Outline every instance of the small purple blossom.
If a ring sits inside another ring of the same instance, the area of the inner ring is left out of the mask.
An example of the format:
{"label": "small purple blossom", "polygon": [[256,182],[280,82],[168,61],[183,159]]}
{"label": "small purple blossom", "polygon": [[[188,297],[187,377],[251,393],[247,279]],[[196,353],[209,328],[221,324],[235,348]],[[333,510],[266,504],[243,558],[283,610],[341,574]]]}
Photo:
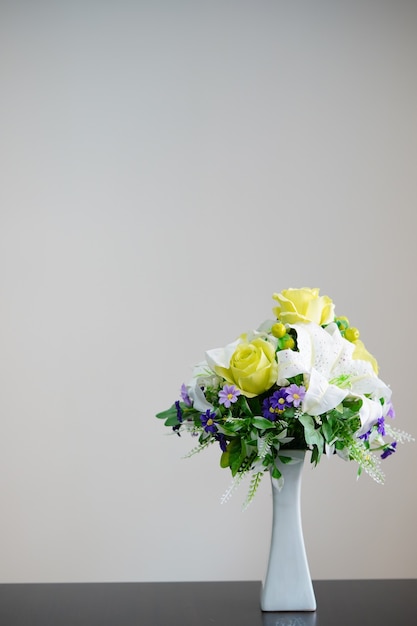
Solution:
{"label": "small purple blossom", "polygon": [[178,423],[173,426],[172,429],[178,436],[182,436],[181,435],[180,431],[183,420],[182,415],[182,410],[180,405],[180,401],[176,400],[175,403],[176,410]]}
{"label": "small purple blossom", "polygon": [[187,388],[185,384],[182,384],[181,389],[181,398],[186,405],[186,406],[190,407],[192,406],[192,402],[188,394],[188,392]]}
{"label": "small purple blossom", "polygon": [[371,430],[368,430],[367,432],[363,434],[358,436],[358,438],[364,441],[368,441],[371,433]]}
{"label": "small purple blossom", "polygon": [[282,414],[285,409],[291,406],[287,399],[286,393],[284,389],[280,389],[264,400],[262,406],[263,416],[271,421],[275,421],[280,414]]}
{"label": "small purple blossom", "polygon": [[208,409],[205,413],[200,415],[201,422],[203,427],[205,431],[212,434],[217,433],[218,430],[215,424],[216,413]]}
{"label": "small purple blossom", "polygon": [[378,418],[376,423],[365,433],[361,435],[359,435],[359,439],[361,439],[364,441],[368,441],[372,432],[374,431],[376,425],[377,433],[383,436],[387,435],[386,434],[385,427],[385,417],[380,417],[382,418]]}
{"label": "small purple blossom", "polygon": [[236,386],[232,385],[224,385],[224,387],[219,391],[218,395],[219,399],[219,403],[224,405],[226,408],[230,408],[231,404],[236,402],[241,392]]}
{"label": "small purple blossom", "polygon": [[385,429],[385,421],[384,417],[380,417],[382,418],[378,418],[377,425],[377,430],[379,434],[383,436],[386,434]]}
{"label": "small purple blossom", "polygon": [[271,421],[275,421],[277,417],[275,411],[272,407],[270,403],[270,398],[266,398],[263,402],[262,407],[262,413],[265,418],[270,420]]}
{"label": "small purple blossom", "polygon": [[395,440],[392,444],[388,444],[390,445],[385,449],[381,455],[381,459],[385,459],[386,458],[395,452],[397,444],[397,443]]}
{"label": "small purple blossom", "polygon": [[304,386],[299,386],[295,384],[292,384],[282,390],[286,392],[286,400],[296,408],[299,407],[303,400],[306,393],[306,390]]}
{"label": "small purple blossom", "polygon": [[386,412],[386,417],[390,417],[392,419],[396,418],[395,417],[395,411],[393,405],[391,401],[389,401],[387,405],[388,406],[388,410]]}
{"label": "small purple blossom", "polygon": [[287,394],[286,389],[282,388],[274,392],[270,398],[270,403],[272,407],[277,410],[282,411],[290,406],[290,403],[287,398]]}
{"label": "small purple blossom", "polygon": [[177,418],[179,422],[181,422],[183,421],[182,416],[182,410],[179,401],[175,401],[175,405],[177,414]]}
{"label": "small purple blossom", "polygon": [[219,443],[222,452],[225,452],[227,447],[227,440],[224,434],[222,433],[216,432],[214,435],[214,437]]}

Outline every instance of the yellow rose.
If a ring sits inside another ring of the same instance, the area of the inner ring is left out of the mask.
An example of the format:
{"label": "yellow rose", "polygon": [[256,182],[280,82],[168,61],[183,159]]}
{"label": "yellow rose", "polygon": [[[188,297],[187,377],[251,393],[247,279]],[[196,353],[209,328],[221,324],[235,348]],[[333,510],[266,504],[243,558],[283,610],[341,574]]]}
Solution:
{"label": "yellow rose", "polygon": [[291,289],[283,290],[280,294],[274,293],[272,298],[278,302],[278,306],[273,308],[273,312],[280,321],[285,324],[293,324],[301,322],[315,322],[316,324],[323,325],[331,323],[334,319],[334,305],[331,299],[327,296],[319,296],[319,289],[301,288],[303,289]]}
{"label": "yellow rose", "polygon": [[352,342],[355,347],[352,357],[354,359],[362,360],[370,362],[376,374],[378,374],[378,365],[376,359],[369,352],[365,347],[364,343],[359,339]]}
{"label": "yellow rose", "polygon": [[230,363],[228,368],[216,366],[215,371],[229,382],[233,384],[247,397],[253,397],[267,391],[277,381],[278,367],[275,355],[275,347],[263,338],[257,338],[249,342],[243,341],[237,345],[230,359]]}

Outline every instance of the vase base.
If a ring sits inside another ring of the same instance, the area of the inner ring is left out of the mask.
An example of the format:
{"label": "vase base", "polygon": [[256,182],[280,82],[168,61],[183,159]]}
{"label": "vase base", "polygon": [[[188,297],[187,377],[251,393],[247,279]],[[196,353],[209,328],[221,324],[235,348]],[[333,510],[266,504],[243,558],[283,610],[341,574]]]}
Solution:
{"label": "vase base", "polygon": [[313,611],[311,612],[262,612],[262,626],[293,626],[297,625],[302,626],[316,626],[317,622],[317,613]]}
{"label": "vase base", "polygon": [[307,615],[310,613],[314,613],[317,611],[317,607],[315,606],[312,608],[303,608],[297,607],[295,609],[293,605],[289,605],[293,608],[282,608],[282,605],[274,605],[268,606],[262,605],[261,601],[261,609],[262,613],[306,613]]}
{"label": "vase base", "polygon": [[279,603],[272,603],[264,602],[261,597],[261,602],[260,604],[262,612],[266,613],[271,612],[283,613],[288,612],[288,613],[292,612],[313,613],[316,611],[317,608],[315,600],[311,603],[307,604]]}
{"label": "vase base", "polygon": [[263,585],[260,600],[261,610],[265,612],[315,612],[317,607],[316,601],[311,579],[306,579],[284,589],[280,586],[271,585],[271,580],[267,586]]}

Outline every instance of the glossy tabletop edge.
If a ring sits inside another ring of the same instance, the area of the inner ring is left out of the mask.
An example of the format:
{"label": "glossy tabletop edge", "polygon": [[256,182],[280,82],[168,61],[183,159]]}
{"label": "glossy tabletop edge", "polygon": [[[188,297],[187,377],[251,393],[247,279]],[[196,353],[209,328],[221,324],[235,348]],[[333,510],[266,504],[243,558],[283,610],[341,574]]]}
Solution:
{"label": "glossy tabletop edge", "polygon": [[83,625],[118,626],[166,626],[214,626],[304,626],[350,626],[358,624],[415,626],[417,622],[417,579],[356,579],[352,580],[318,580],[313,582],[317,603],[317,611],[304,613],[298,612],[285,613],[265,612],[260,611],[261,581],[102,582],[8,583],[0,584],[0,624],[7,626],[56,626]]}

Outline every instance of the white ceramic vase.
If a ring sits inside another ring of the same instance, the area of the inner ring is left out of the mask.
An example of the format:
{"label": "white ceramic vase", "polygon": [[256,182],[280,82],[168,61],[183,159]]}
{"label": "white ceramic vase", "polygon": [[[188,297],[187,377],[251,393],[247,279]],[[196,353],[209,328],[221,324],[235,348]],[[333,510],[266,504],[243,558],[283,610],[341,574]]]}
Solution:
{"label": "white ceramic vase", "polygon": [[267,571],[262,587],[261,598],[261,610],[266,611],[316,611],[316,602],[307,559],[302,529],[300,504],[302,471],[304,463],[305,451],[301,450],[282,450],[282,456],[290,456],[295,459],[294,463],[287,464],[277,461],[277,465],[284,479],[284,486],[280,491],[271,478],[273,511],[270,550]]}

